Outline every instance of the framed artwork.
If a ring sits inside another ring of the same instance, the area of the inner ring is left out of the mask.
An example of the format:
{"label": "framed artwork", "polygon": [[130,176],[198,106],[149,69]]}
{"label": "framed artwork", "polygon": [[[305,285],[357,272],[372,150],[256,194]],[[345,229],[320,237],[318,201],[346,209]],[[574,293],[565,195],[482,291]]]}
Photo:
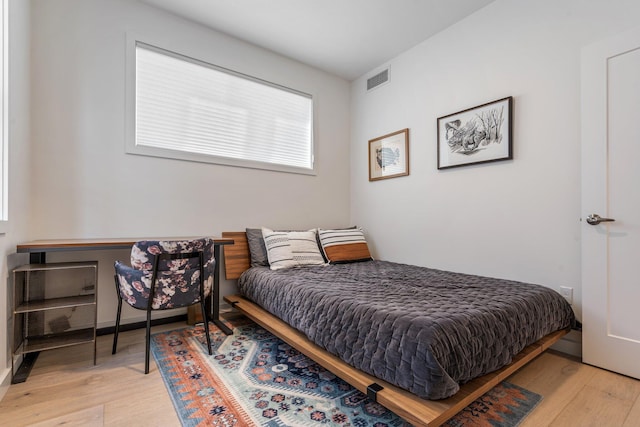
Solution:
{"label": "framed artwork", "polygon": [[409,128],[401,130],[370,140],[369,141],[369,181],[373,181],[409,175]]}
{"label": "framed artwork", "polygon": [[438,169],[442,169],[474,164],[491,162],[512,159],[512,109],[513,97],[507,97],[445,116],[437,118],[437,145]]}

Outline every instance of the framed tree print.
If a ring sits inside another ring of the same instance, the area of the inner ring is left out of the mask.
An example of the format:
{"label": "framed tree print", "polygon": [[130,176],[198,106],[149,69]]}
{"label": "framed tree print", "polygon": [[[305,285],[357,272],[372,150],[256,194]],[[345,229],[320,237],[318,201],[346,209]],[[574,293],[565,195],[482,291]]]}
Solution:
{"label": "framed tree print", "polygon": [[512,159],[512,97],[507,97],[445,116],[437,118],[437,145],[438,169],[442,169],[481,163]]}

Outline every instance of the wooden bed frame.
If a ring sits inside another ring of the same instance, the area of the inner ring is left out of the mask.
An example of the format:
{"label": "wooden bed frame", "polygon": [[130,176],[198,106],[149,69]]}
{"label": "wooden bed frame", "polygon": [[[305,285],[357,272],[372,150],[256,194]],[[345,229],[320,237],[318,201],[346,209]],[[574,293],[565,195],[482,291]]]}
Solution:
{"label": "wooden bed frame", "polygon": [[[376,384],[384,387],[371,396],[379,403],[414,425],[432,427],[439,426],[455,415],[471,403],[542,353],[566,334],[568,330],[557,331],[528,346],[514,358],[512,363],[496,371],[473,380],[463,385],[455,395],[443,400],[427,400],[356,369],[312,342],[302,333],[257,305],[239,295],[224,296],[225,300],[252,320],[351,385],[367,395],[369,385]],[[235,245],[224,246],[224,260],[227,280],[237,279],[251,265],[246,232],[223,232],[221,237],[234,239]]]}

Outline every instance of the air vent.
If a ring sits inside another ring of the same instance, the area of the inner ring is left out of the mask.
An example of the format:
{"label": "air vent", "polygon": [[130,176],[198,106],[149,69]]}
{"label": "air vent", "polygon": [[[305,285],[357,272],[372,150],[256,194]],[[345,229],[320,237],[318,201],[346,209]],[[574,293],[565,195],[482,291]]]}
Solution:
{"label": "air vent", "polygon": [[367,79],[367,91],[371,90],[375,88],[388,82],[389,80],[389,69],[387,68],[381,72]]}

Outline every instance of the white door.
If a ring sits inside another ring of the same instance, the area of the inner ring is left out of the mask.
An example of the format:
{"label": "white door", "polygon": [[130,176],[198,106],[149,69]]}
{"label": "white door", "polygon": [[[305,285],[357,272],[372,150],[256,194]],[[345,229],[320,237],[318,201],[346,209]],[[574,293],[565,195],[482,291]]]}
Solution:
{"label": "white door", "polygon": [[[582,151],[582,281],[583,362],[640,379],[640,28],[586,47],[582,53],[582,124],[581,129]],[[616,220],[612,222],[599,222],[593,215]]]}

